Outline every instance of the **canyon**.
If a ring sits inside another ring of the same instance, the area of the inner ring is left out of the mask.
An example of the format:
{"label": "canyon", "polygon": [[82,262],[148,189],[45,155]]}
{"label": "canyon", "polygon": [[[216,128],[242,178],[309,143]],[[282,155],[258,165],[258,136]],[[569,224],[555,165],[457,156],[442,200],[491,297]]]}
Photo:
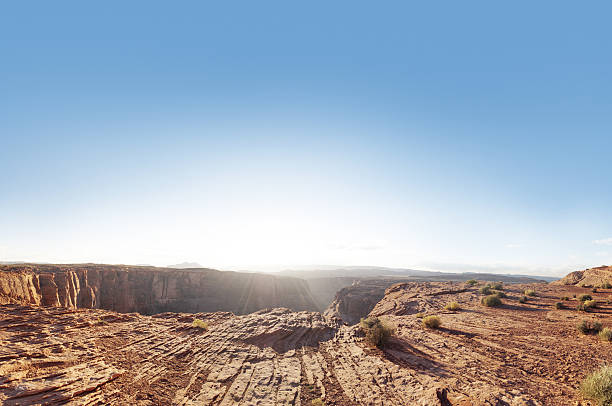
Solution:
{"label": "canyon", "polygon": [[[40,275],[53,269],[51,265],[42,272],[11,271],[27,282],[6,282],[1,289],[5,304],[0,306],[0,403],[7,405],[56,404],[85,405],[120,404],[157,405],[311,405],[313,401],[328,405],[435,405],[473,406],[596,405],[582,398],[577,388],[585,375],[609,359],[611,344],[576,331],[576,324],[583,320],[595,321],[612,328],[612,289],[591,289],[575,284],[547,283],[505,284],[502,307],[482,307],[479,289],[486,283],[402,281],[383,287],[391,281],[360,281],[340,290],[325,314],[307,309],[297,311],[284,307],[272,307],[241,314],[225,311],[180,312],[167,311],[150,315],[132,312],[122,313],[95,307],[44,305],[49,297],[36,292],[36,276],[43,291]],[[366,343],[360,326],[351,322],[365,316],[381,318],[395,327],[395,334],[384,348],[376,348]],[[589,312],[577,312],[578,297],[588,292],[600,305]],[[424,315],[438,315],[442,327],[430,330],[421,323]],[[97,298],[102,285],[83,284],[76,269],[82,265],[72,267],[80,287],[89,286]],[[5,293],[8,286],[34,286],[34,291]],[[458,302],[461,310],[445,310],[448,302]],[[526,290],[534,290],[536,295],[520,301]],[[77,291],[66,305],[81,300]],[[560,309],[556,305],[562,296],[568,298]],[[116,301],[129,310],[132,302]],[[34,298],[32,304],[22,300],[27,294]],[[205,328],[193,324],[199,319]],[[358,306],[360,296],[365,306]]]}

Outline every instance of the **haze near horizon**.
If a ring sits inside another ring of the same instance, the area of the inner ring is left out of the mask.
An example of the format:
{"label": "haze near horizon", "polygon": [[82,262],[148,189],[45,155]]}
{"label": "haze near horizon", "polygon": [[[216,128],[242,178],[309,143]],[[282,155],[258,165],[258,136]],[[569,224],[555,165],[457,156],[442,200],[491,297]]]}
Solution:
{"label": "haze near horizon", "polygon": [[495,4],[476,2],[444,5],[395,3],[375,8],[362,2],[312,2],[302,5],[275,2],[211,5],[186,1],[179,6],[153,2],[87,4],[67,2],[4,5],[0,14],[0,92],[0,190],[0,261],[83,262],[166,265],[190,261],[212,268],[270,270],[319,264],[364,265],[461,272],[468,271],[553,275],[612,262],[611,95],[608,3],[596,2],[585,8],[557,2]]}

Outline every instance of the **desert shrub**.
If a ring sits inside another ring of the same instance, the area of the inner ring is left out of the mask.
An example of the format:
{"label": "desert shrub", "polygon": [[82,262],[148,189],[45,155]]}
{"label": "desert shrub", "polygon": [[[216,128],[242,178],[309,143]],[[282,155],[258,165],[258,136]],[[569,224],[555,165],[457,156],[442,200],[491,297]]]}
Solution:
{"label": "desert shrub", "polygon": [[570,299],[568,296],[564,296],[560,298],[560,300],[567,301],[571,300]]}
{"label": "desert shrub", "polygon": [[601,286],[602,289],[612,289],[612,283],[608,282],[604,282]]}
{"label": "desert shrub", "polygon": [[459,303],[455,302],[450,302],[445,306],[445,310],[456,311],[461,310]]}
{"label": "desert shrub", "polygon": [[503,283],[501,282],[497,282],[490,284],[490,287],[495,290],[503,290],[504,288]]}
{"label": "desert shrub", "polygon": [[192,323],[192,327],[200,328],[206,330],[208,329],[208,323],[200,319],[194,319]]}
{"label": "desert shrub", "polygon": [[612,329],[611,329],[607,327],[601,330],[598,335],[601,340],[604,341],[612,342]]}
{"label": "desert shrub", "polygon": [[536,291],[532,289],[528,289],[524,291],[524,293],[526,296],[530,296],[532,297],[536,296]]}
{"label": "desert shrub", "polygon": [[565,307],[564,303],[560,302],[557,302],[555,305],[556,309],[564,309]]}
{"label": "desert shrub", "polygon": [[466,283],[467,284],[471,286],[473,286],[477,284],[478,282],[474,279],[469,279],[471,280],[467,280]]}
{"label": "desert shrub", "polygon": [[592,296],[588,294],[583,294],[578,297],[578,299],[582,302],[584,302],[588,300],[592,300]]}
{"label": "desert shrub", "polygon": [[504,292],[502,291],[498,291],[493,294],[500,298],[506,298],[507,296],[508,295]]}
{"label": "desert shrub", "polygon": [[597,293],[597,291],[598,293],[597,288],[593,288],[592,291],[592,293]]}
{"label": "desert shrub", "polygon": [[425,313],[417,313],[415,316],[418,318],[422,318],[425,317]]}
{"label": "desert shrub", "polygon": [[491,287],[489,285],[485,285],[479,289],[479,293],[486,295],[490,295],[492,292]]}
{"label": "desert shrub", "polygon": [[587,399],[594,400],[601,406],[608,406],[612,405],[612,365],[605,365],[588,375],[582,382],[580,390],[583,396]]}
{"label": "desert shrub", "polygon": [[435,329],[440,327],[441,326],[441,322],[438,316],[435,316],[431,315],[433,316],[428,316],[424,318],[423,318],[422,322],[425,327]]}
{"label": "desert shrub", "polygon": [[318,398],[311,400],[311,405],[314,406],[324,406],[325,404],[322,399]]}
{"label": "desert shrub", "polygon": [[527,296],[523,296],[519,298],[519,303],[526,303],[528,301],[528,297]]}
{"label": "desert shrub", "polygon": [[593,322],[586,320],[582,320],[577,326],[578,331],[585,335],[590,334],[594,334],[598,333],[602,330],[602,326],[601,323],[597,322]]}
{"label": "desert shrub", "polygon": [[489,295],[482,298],[481,300],[481,304],[488,307],[497,307],[502,305],[503,304],[501,300],[497,295],[493,294],[494,295]]}
{"label": "desert shrub", "polygon": [[395,330],[391,324],[376,317],[369,317],[365,319],[363,317],[360,322],[360,327],[364,332],[366,341],[371,345],[381,348],[385,346],[389,338],[394,334]]}
{"label": "desert shrub", "polygon": [[585,310],[593,309],[598,307],[597,302],[598,301],[592,300],[588,300],[584,302],[583,303]]}

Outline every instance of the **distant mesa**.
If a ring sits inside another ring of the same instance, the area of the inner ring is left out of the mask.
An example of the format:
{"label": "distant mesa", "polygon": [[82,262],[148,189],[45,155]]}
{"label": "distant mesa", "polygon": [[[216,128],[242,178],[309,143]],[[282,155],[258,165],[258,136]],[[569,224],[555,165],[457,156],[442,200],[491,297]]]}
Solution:
{"label": "distant mesa", "polygon": [[194,262],[183,262],[178,264],[173,265],[169,265],[167,266],[168,268],[181,269],[203,268],[204,268],[201,264]]}

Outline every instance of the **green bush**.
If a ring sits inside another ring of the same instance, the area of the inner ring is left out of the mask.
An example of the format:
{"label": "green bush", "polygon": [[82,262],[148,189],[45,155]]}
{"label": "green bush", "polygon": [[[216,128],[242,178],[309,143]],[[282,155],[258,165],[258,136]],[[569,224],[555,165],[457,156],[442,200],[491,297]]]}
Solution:
{"label": "green bush", "polygon": [[498,291],[493,294],[495,295],[501,299],[502,298],[506,298],[507,296],[508,295],[504,292],[502,291]]}
{"label": "green bush", "polygon": [[565,307],[565,305],[561,302],[557,302],[555,305],[556,309],[564,309]]}
{"label": "green bush", "polygon": [[208,329],[208,323],[200,319],[194,319],[192,323],[192,327],[194,327],[206,330]]}
{"label": "green bush", "polygon": [[449,302],[445,307],[444,309],[446,310],[455,311],[461,310],[459,303],[455,302]]}
{"label": "green bush", "polygon": [[365,334],[366,341],[371,345],[381,348],[387,344],[389,338],[394,334],[395,330],[392,325],[376,317],[369,317],[365,319],[363,317],[360,322],[360,326]]}
{"label": "green bush", "polygon": [[503,290],[504,288],[503,283],[501,282],[497,282],[490,284],[490,287],[495,290]]}
{"label": "green bush", "polygon": [[588,294],[583,294],[578,297],[578,299],[579,301],[584,302],[588,300],[592,300],[592,296]]}
{"label": "green bush", "polygon": [[440,327],[441,326],[441,322],[438,316],[435,316],[431,315],[433,316],[428,316],[423,318],[422,322],[425,327],[435,329]]}
{"label": "green bush", "polygon": [[612,329],[611,329],[607,327],[601,330],[598,335],[601,340],[604,341],[612,342]]}
{"label": "green bush", "polygon": [[497,307],[502,305],[503,303],[499,297],[497,295],[493,294],[494,295],[489,295],[482,298],[481,300],[481,304],[488,307]]}
{"label": "green bush", "polygon": [[532,289],[528,289],[524,291],[524,293],[526,296],[530,296],[533,297],[537,295],[535,290]]}
{"label": "green bush", "polygon": [[528,301],[528,297],[527,296],[523,296],[519,298],[519,303],[526,303]]}
{"label": "green bush", "polygon": [[486,295],[490,295],[492,292],[491,287],[489,285],[485,285],[479,289],[479,293]]}
{"label": "green bush", "polygon": [[469,279],[471,280],[467,280],[466,283],[467,284],[471,286],[473,286],[477,284],[478,282],[474,279]]}
{"label": "green bush", "polygon": [[580,311],[585,311],[585,312],[595,308],[597,308],[597,302],[594,300],[587,300],[587,301],[579,303],[577,306],[577,310]]}
{"label": "green bush", "polygon": [[577,326],[578,331],[585,335],[590,334],[595,334],[599,333],[602,329],[602,327],[601,323],[597,322],[593,322],[586,320],[582,320]]}
{"label": "green bush", "polygon": [[583,381],[580,388],[583,396],[587,399],[596,401],[599,406],[608,406],[612,405],[612,365],[605,365],[588,375]]}

